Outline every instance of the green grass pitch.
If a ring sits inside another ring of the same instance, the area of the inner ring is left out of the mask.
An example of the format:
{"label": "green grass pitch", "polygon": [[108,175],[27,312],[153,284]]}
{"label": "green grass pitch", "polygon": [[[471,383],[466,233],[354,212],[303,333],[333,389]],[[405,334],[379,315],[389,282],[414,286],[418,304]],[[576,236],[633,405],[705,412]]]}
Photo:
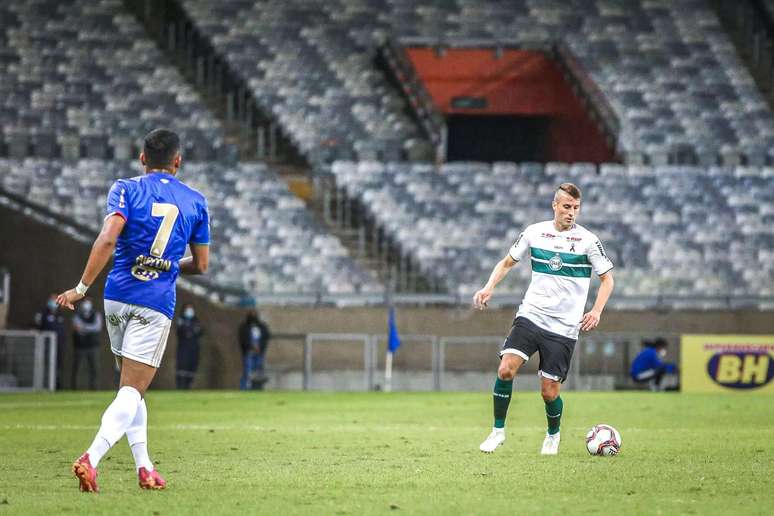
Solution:
{"label": "green grass pitch", "polygon": [[[113,392],[0,395],[0,515],[11,514],[266,514],[273,515],[312,514],[351,515],[374,514],[770,514],[774,513],[774,398],[768,396],[629,393],[565,393],[561,451],[555,458],[538,455],[545,428],[543,404],[538,393],[516,392],[509,413],[506,444],[491,456],[480,453],[477,446],[491,429],[491,396],[485,393],[369,393],[347,394],[271,392],[149,392],[150,454],[169,483],[166,492],[140,491],[126,440],[119,442],[99,466],[100,494],[79,493],[69,465],[89,444]],[[622,432],[623,448],[618,457],[589,457],[584,446],[584,433],[594,423],[610,423]]]}

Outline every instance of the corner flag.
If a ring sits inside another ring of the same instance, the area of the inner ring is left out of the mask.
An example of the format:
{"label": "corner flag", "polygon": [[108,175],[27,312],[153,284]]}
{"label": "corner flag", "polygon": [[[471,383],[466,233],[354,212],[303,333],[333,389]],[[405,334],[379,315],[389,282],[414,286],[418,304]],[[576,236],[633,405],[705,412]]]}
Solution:
{"label": "corner flag", "polygon": [[401,343],[398,333],[395,317],[395,308],[391,306],[389,310],[388,321],[388,346],[387,348],[388,352],[393,353],[400,347]]}
{"label": "corner flag", "polygon": [[392,369],[393,355],[400,346],[401,344],[395,318],[395,310],[394,306],[390,306],[388,316],[388,335],[387,350],[385,358],[385,383],[384,388],[385,392],[391,392],[392,380]]}

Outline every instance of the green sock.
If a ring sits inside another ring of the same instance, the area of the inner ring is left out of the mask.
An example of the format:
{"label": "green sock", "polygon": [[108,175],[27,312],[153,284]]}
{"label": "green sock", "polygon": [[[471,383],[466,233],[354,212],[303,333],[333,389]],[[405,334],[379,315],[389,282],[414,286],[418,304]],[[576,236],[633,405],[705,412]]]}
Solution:
{"label": "green sock", "polygon": [[498,377],[495,383],[493,392],[494,412],[494,428],[504,428],[508,408],[511,398],[513,384],[513,380],[503,380]]}
{"label": "green sock", "polygon": [[545,402],[545,407],[548,425],[548,434],[553,435],[560,431],[560,422],[563,409],[563,401],[559,395],[556,399],[550,402]]}

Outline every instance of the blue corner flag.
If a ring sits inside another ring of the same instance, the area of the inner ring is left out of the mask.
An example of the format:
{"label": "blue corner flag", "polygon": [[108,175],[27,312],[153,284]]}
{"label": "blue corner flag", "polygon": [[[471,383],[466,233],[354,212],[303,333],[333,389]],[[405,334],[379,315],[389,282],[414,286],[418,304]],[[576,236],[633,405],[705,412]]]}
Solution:
{"label": "blue corner flag", "polygon": [[388,351],[393,353],[400,347],[401,343],[398,333],[395,317],[395,308],[391,306],[389,310],[388,321]]}

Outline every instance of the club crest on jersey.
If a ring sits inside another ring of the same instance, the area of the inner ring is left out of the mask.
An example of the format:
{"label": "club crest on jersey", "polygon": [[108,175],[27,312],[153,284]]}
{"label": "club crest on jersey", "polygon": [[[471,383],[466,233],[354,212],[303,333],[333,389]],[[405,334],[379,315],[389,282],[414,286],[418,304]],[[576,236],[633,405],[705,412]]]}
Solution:
{"label": "club crest on jersey", "polygon": [[557,253],[549,260],[548,264],[550,269],[554,271],[558,271],[562,268],[563,264],[562,260],[559,254]]}

